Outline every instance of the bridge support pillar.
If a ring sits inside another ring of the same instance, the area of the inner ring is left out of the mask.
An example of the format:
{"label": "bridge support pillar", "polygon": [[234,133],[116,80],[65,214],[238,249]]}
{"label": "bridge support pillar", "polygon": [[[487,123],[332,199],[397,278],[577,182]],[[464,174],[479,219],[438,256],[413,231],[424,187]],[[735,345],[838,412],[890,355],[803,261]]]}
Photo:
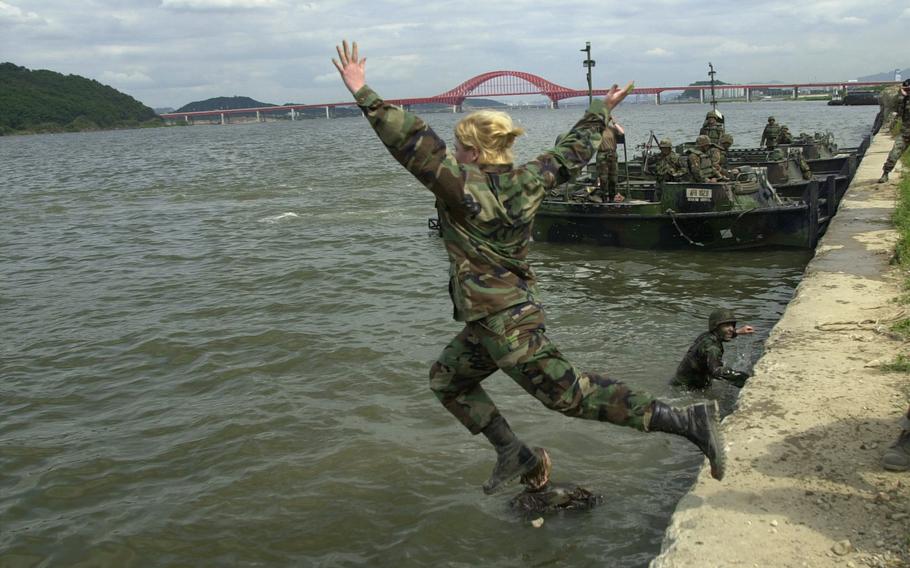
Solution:
{"label": "bridge support pillar", "polygon": [[456,104],[452,106],[452,112],[455,113],[462,113],[463,111],[463,105],[461,104]]}
{"label": "bridge support pillar", "polygon": [[799,93],[799,88],[798,86],[793,88],[793,99],[796,100],[798,99]]}
{"label": "bridge support pillar", "polygon": [[700,101],[702,104],[705,103],[705,93],[704,89],[701,89],[699,92]]}
{"label": "bridge support pillar", "polygon": [[745,98],[746,102],[751,102],[751,89],[747,88],[745,90]]}
{"label": "bridge support pillar", "polygon": [[220,123],[221,125],[225,125],[226,124],[225,120],[225,116],[224,113],[220,113]]}
{"label": "bridge support pillar", "polygon": [[294,121],[296,120],[296,110],[292,108],[290,111],[291,120]]}
{"label": "bridge support pillar", "polygon": [[325,110],[326,118],[329,119],[333,118],[332,116],[331,107],[327,106],[326,105]]}
{"label": "bridge support pillar", "polygon": [[257,110],[256,113],[256,122],[262,122],[261,118],[260,111]]}
{"label": "bridge support pillar", "polygon": [[559,109],[559,105],[558,100],[551,100],[549,106],[550,109]]}
{"label": "bridge support pillar", "polygon": [[660,92],[656,92],[658,93],[655,93],[655,104],[659,106],[660,104],[661,106],[661,96]]}

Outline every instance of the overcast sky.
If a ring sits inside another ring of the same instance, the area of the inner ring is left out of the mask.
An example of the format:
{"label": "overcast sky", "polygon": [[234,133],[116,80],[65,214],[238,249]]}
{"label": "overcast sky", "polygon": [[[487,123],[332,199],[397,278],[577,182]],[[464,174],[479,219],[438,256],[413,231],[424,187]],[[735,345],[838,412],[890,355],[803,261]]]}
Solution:
{"label": "overcast sky", "polygon": [[607,1],[566,0],[554,2],[526,1],[343,0],[298,2],[287,0],[0,0],[0,59],[27,67],[82,75],[112,86],[153,107],[176,107],[209,97],[243,95],[268,103],[317,103],[350,100],[330,62],[340,38],[356,39],[367,58],[367,81],[386,98],[431,96],[447,90],[480,73],[497,70],[527,71],[568,87],[585,88],[581,49],[590,40],[595,64],[594,87],[635,80],[638,86],[679,85],[706,78],[708,60],[714,63],[720,80],[736,83],[778,80],[787,82],[840,81],[910,65],[910,5],[906,0],[748,1],[691,0]]}

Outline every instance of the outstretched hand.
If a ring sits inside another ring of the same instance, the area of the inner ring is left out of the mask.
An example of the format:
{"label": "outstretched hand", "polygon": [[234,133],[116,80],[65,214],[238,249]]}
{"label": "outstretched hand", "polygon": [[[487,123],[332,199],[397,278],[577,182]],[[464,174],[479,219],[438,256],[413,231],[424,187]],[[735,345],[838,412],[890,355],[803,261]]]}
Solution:
{"label": "outstretched hand", "polygon": [[736,330],[737,335],[743,335],[750,334],[754,333],[754,328],[750,325],[746,325]]}
{"label": "outstretched hand", "polygon": [[604,101],[607,107],[611,110],[620,104],[634,88],[634,82],[630,82],[627,86],[621,89],[615,83],[605,96]]}
{"label": "outstretched hand", "polygon": [[342,46],[336,46],[339,60],[333,58],[332,62],[338,70],[345,85],[353,95],[365,85],[365,66],[366,58],[358,59],[358,46],[356,42],[352,42],[352,47],[350,51],[347,41],[343,39]]}

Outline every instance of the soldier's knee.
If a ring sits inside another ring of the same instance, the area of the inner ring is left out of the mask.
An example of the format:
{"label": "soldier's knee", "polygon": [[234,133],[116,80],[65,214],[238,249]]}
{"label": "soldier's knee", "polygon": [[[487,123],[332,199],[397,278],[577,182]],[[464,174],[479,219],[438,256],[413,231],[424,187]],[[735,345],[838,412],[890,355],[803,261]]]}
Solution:
{"label": "soldier's knee", "polygon": [[429,373],[429,387],[437,396],[449,390],[451,385],[454,374],[451,368],[444,365],[437,361],[431,367]]}

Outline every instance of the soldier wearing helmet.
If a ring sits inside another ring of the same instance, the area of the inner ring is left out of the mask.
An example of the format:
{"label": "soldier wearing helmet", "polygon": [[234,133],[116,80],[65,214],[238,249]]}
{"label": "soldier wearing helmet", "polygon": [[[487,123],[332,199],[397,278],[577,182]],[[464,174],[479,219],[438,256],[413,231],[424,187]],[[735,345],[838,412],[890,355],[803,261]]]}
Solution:
{"label": "soldier wearing helmet", "polygon": [[899,160],[906,149],[910,144],[910,79],[906,79],[901,85],[900,92],[900,97],[897,101],[897,115],[902,121],[901,131],[895,138],[894,144],[884,164],[882,175],[877,183],[885,183],[888,179],[889,174]]}
{"label": "soldier wearing helmet", "polygon": [[712,143],[719,143],[720,138],[724,132],[724,128],[723,124],[718,117],[720,114],[713,110],[708,112],[701,128],[699,134],[708,136]]}
{"label": "soldier wearing helmet", "polygon": [[677,181],[683,178],[687,172],[687,168],[678,155],[673,151],[671,141],[667,139],[661,139],[658,145],[660,153],[650,167],[651,172],[655,175],[656,180],[660,183],[667,181]]}
{"label": "soldier wearing helmet", "polygon": [[793,144],[793,137],[789,130],[788,125],[780,125],[780,131],[778,137],[778,144]]}
{"label": "soldier wearing helmet", "polygon": [[708,331],[698,336],[679,365],[671,384],[684,387],[691,390],[708,388],[714,379],[724,380],[742,389],[750,375],[724,366],[723,361],[724,350],[723,343],[730,341],[738,335],[751,334],[755,332],[752,326],[746,325],[736,330],[736,318],[731,309],[718,309],[709,314]]}
{"label": "soldier wearing helmet", "polygon": [[760,146],[769,147],[772,142],[776,145],[780,134],[780,127],[776,122],[775,117],[769,116],[767,120],[767,124],[764,129],[761,137]]}
{"label": "soldier wearing helmet", "polygon": [[689,173],[693,181],[700,183],[713,182],[727,179],[724,174],[714,163],[710,154],[711,140],[705,135],[699,135],[696,141],[696,149],[689,149],[688,162]]}
{"label": "soldier wearing helmet", "polygon": [[617,143],[625,143],[624,130],[622,126],[611,118],[604,130],[595,161],[595,166],[598,183],[598,189],[590,194],[590,200],[597,202],[614,201],[620,202],[625,198],[619,192]]}

